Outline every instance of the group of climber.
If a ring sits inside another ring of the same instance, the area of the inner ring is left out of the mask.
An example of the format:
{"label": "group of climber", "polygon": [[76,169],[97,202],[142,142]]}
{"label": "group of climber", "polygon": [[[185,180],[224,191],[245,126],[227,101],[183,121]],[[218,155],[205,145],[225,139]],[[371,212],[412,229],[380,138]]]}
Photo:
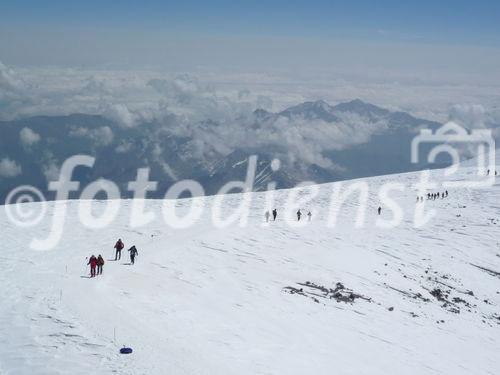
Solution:
{"label": "group of climber", "polygon": [[90,265],[90,273],[91,277],[95,277],[97,275],[101,275],[103,270],[103,266],[105,262],[100,253],[97,258],[93,254],[89,259],[87,265]]}
{"label": "group of climber", "polygon": [[[297,220],[300,221],[301,219],[302,213],[300,209],[299,209],[296,214],[297,214]],[[311,221],[312,219],[312,215],[311,211],[308,211],[307,215],[308,217],[308,221]]]}
{"label": "group of climber", "polygon": [[[115,261],[120,260],[121,258],[121,252],[124,248],[125,246],[121,239],[119,239],[116,243],[114,247],[115,251]],[[137,255],[138,257],[138,252],[137,247],[133,246],[128,250],[130,257],[130,262],[132,265],[135,264],[135,259]]]}
{"label": "group of climber", "polygon": [[[433,193],[428,193],[427,196],[427,200],[435,200],[440,198],[443,199],[447,197],[448,197],[448,191],[446,190],[445,192],[439,193],[441,192]],[[424,201],[424,197],[422,196],[417,196],[416,198],[416,202],[419,203],[423,202]],[[379,206],[377,210],[378,215],[381,215],[382,209],[383,208]]]}
{"label": "group of climber", "polygon": [[[441,192],[433,193],[428,193],[427,196],[427,200],[435,200],[440,198],[443,199],[447,197],[448,197],[448,191],[446,190],[445,192],[439,193]],[[422,196],[417,196],[416,199],[416,203],[420,203],[424,201],[424,197]],[[379,206],[377,210],[378,215],[381,215],[382,207]]]}
{"label": "group of climber", "polygon": [[[93,254],[89,259],[87,265],[91,266],[90,267],[90,276],[94,277],[97,275],[102,275],[103,271],[103,266],[105,262],[102,256],[99,254],[97,258]],[[116,243],[114,247],[115,251],[115,261],[120,260],[121,258],[121,251],[126,247],[120,238]],[[131,265],[135,264],[135,259],[138,255],[138,251],[136,247],[132,246],[128,251],[130,256],[130,263]]]}
{"label": "group of climber", "polygon": [[[269,222],[270,221],[270,217],[271,215],[269,211],[267,211],[266,210],[265,215],[266,222]],[[277,210],[275,209],[272,210],[273,221],[276,221],[277,215]]]}
{"label": "group of climber", "polygon": [[[271,214],[269,211],[266,211],[265,214],[265,219],[267,224],[270,221],[271,215],[272,214],[273,221],[276,221],[277,215],[277,210],[275,209],[273,209]],[[299,209],[296,214],[297,216],[297,221],[300,221],[303,214],[302,213],[300,209]],[[311,221],[312,217],[312,215],[311,211],[308,211],[307,215],[308,217],[308,221]]]}
{"label": "group of climber", "polygon": [[[430,200],[443,199],[447,197],[448,197],[448,191],[446,190],[445,192],[429,193],[427,195],[427,200]],[[420,197],[420,202],[423,202],[423,197]],[[417,202],[419,202],[419,198],[417,196]]]}

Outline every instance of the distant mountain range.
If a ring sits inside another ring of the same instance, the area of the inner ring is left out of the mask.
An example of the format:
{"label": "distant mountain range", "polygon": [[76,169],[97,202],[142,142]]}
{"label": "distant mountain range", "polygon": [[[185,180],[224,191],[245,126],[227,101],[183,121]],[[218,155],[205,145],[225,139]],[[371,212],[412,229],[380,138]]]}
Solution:
{"label": "distant mountain range", "polygon": [[[162,198],[169,186],[180,179],[194,179],[201,183],[207,194],[214,194],[228,181],[245,179],[249,155],[258,155],[257,176],[253,190],[265,190],[269,181],[276,181],[278,188],[289,188],[302,181],[328,182],[354,178],[417,170],[427,167],[424,163],[412,164],[410,160],[410,145],[413,138],[421,128],[437,129],[439,123],[416,118],[407,113],[390,111],[358,100],[332,106],[323,101],[306,102],[275,113],[260,109],[235,119],[233,124],[221,124],[210,119],[190,126],[189,131],[179,124],[175,115],[161,121],[151,120],[134,127],[125,127],[103,116],[80,114],[66,116],[36,117],[0,122],[0,160],[3,164],[3,173],[0,167],[0,198],[3,202],[10,189],[25,184],[34,185],[53,198],[47,190],[48,181],[57,179],[59,167],[64,160],[75,154],[87,154],[97,157],[94,169],[80,168],[75,172],[74,178],[86,184],[98,178],[110,179],[119,185],[125,198],[130,196],[126,189],[129,181],[135,180],[138,168],[151,167],[151,179],[159,182],[158,192],[149,194],[148,198]],[[243,132],[242,141],[235,145],[230,139],[235,131]],[[270,164],[276,158],[282,162],[279,170],[273,171]]]}

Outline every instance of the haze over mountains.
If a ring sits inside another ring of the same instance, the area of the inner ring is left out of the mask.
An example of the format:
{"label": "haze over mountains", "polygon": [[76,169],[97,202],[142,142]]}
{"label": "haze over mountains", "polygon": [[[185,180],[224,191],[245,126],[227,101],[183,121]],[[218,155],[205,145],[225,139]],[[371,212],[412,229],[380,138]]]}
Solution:
{"label": "haze over mountains", "polygon": [[[357,100],[333,106],[323,101],[305,102],[276,113],[260,109],[238,116],[235,120],[227,121],[208,119],[194,123],[184,120],[182,116],[167,112],[163,117],[146,120],[135,126],[127,126],[102,115],[75,114],[67,116],[43,116],[0,122],[0,197],[3,201],[10,190],[22,184],[34,185],[52,197],[47,191],[47,182],[57,179],[60,166],[67,158],[76,154],[94,155],[96,162],[92,169],[82,167],[76,170],[74,177],[84,185],[99,178],[110,179],[120,186],[124,198],[128,196],[127,183],[135,180],[138,168],[151,167],[150,179],[159,182],[157,191],[148,194],[148,198],[163,198],[166,190],[177,180],[194,179],[201,183],[207,194],[214,194],[228,181],[245,179],[249,155],[258,156],[257,175],[254,184],[254,191],[265,190],[270,181],[275,181],[278,188],[289,188],[302,181],[327,182],[360,177],[381,175],[421,169],[427,167],[424,163],[412,164],[410,160],[410,143],[421,128],[437,129],[441,124],[414,117],[405,112],[394,112]],[[276,159],[280,160],[279,169],[273,170],[270,163]],[[432,166],[443,166],[447,160]]]}

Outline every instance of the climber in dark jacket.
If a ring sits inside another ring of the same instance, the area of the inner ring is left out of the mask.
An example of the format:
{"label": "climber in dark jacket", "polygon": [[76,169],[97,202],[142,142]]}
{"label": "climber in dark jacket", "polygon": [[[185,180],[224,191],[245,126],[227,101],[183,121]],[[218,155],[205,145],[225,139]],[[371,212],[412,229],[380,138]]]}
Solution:
{"label": "climber in dark jacket", "polygon": [[130,258],[131,264],[134,264],[135,262],[135,258],[138,254],[138,252],[135,246],[133,246],[128,250],[130,253]]}
{"label": "climber in dark jacket", "polygon": [[105,262],[102,256],[101,257],[100,253],[97,259],[97,275],[102,275],[103,270],[103,266]]}
{"label": "climber in dark jacket", "polygon": [[116,251],[115,254],[115,260],[117,260],[121,259],[121,252],[125,245],[123,243],[121,239],[119,239],[116,243],[114,247]]}

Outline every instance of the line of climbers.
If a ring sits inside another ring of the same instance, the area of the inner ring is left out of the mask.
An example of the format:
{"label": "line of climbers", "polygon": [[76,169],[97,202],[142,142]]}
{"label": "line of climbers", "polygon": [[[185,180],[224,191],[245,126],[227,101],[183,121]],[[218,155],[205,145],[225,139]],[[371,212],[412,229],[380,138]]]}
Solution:
{"label": "line of climbers", "polygon": [[[449,194],[447,190],[445,192],[429,193],[427,195],[427,200],[435,200],[440,198],[442,199],[447,198]],[[416,199],[416,203],[420,203],[424,201],[424,197],[422,196],[417,196]],[[381,216],[382,207],[378,207],[377,211],[379,216],[380,214]]]}
{"label": "line of climbers", "polygon": [[[446,190],[445,192],[439,193],[441,192],[433,193],[428,193],[427,196],[427,200],[430,200],[443,199],[448,197],[448,191]],[[422,197],[417,197],[417,203],[419,202],[423,202],[424,198]]]}
{"label": "line of climbers", "polygon": [[[101,275],[103,270],[103,266],[105,262],[102,256],[99,253],[98,257],[91,256],[87,264],[90,265],[90,271],[91,277],[95,277],[97,275]],[[125,246],[121,239],[119,239],[114,246],[115,252],[115,261],[121,260],[121,253]],[[443,199],[449,196],[447,189],[445,192],[429,193],[427,195],[427,200],[435,200],[440,198]],[[133,246],[128,250],[129,252],[131,265],[135,264],[135,259],[138,254],[137,247]],[[266,222],[269,222],[272,215],[272,220],[276,221],[278,213],[276,208],[271,211],[271,213],[268,211],[265,212],[265,218]],[[296,213],[297,217],[297,221],[300,221],[303,215],[300,208]],[[416,201],[418,203],[425,201],[423,196],[417,196]],[[308,218],[308,222],[312,220],[312,214],[309,210],[307,214]],[[382,207],[379,206],[377,210],[378,215],[381,215]]]}
{"label": "line of climbers", "polygon": [[[301,209],[297,209],[299,210],[296,212],[297,217],[297,221],[300,221],[303,214],[302,213]],[[265,219],[267,223],[270,221],[271,213],[268,211],[266,211],[265,214]],[[273,221],[276,221],[277,215],[277,209],[273,209],[272,211],[272,215]],[[312,219],[312,215],[311,211],[308,211],[307,215],[308,217],[308,221],[311,221]]]}

